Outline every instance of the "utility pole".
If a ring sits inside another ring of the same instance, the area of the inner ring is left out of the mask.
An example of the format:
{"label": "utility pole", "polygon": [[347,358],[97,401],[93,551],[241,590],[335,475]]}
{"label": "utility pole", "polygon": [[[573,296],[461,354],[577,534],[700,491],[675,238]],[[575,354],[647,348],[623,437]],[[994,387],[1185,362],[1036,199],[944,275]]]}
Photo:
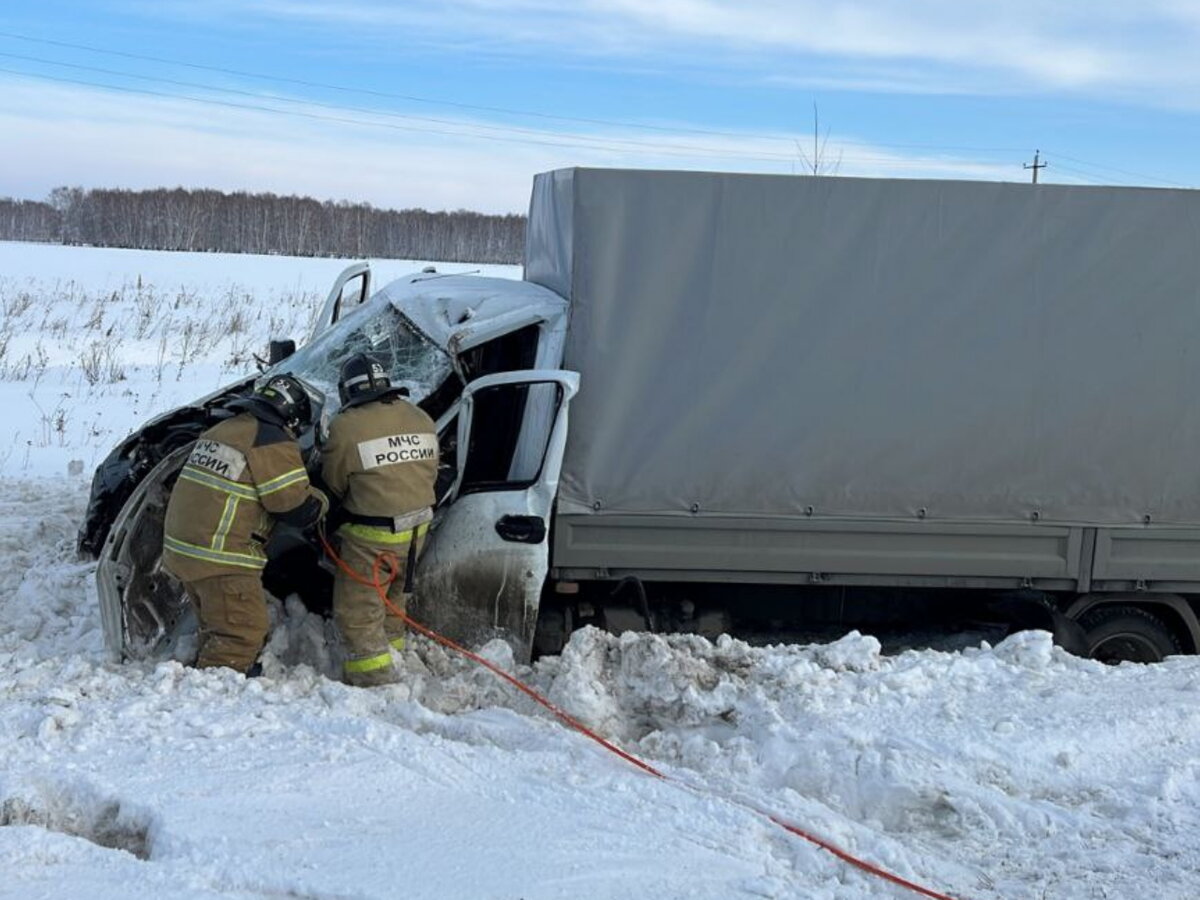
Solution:
{"label": "utility pole", "polygon": [[1032,184],[1038,184],[1038,170],[1047,167],[1049,163],[1043,163],[1039,162],[1040,150],[1035,150],[1035,156],[1033,164],[1023,164],[1023,168],[1032,170]]}

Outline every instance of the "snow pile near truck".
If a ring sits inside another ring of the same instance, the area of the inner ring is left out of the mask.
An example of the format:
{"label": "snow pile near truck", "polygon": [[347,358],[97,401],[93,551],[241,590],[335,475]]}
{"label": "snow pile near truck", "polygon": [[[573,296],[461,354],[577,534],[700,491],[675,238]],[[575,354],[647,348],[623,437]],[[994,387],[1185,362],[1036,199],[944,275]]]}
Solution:
{"label": "snow pile near truck", "polygon": [[736,640],[578,633],[560,660],[550,660],[551,696],[646,757],[695,774],[687,780],[721,796],[744,798],[879,860],[887,860],[911,877],[923,869],[920,857],[954,861],[981,881],[945,876],[940,885],[978,896],[1194,896],[1200,885],[1200,856],[1185,837],[1197,825],[1200,664],[1182,656],[1158,666],[1108,667],[1061,652],[1044,632],[1022,632],[998,644],[952,653],[913,651],[881,657],[877,640],[854,633],[829,646],[754,648]]}
{"label": "snow pile near truck", "polygon": [[[915,881],[962,898],[1194,898],[1200,891],[1200,659],[1179,657],[1160,665],[1109,668],[1065,655],[1038,632],[951,653],[929,650],[885,654],[872,636],[853,634],[827,645],[757,647],[737,640],[580,631],[561,654],[518,673],[579,718],[670,775],[670,782],[652,778],[553,721],[541,708],[478,667],[420,639],[404,654],[405,683],[387,689],[357,690],[331,681],[328,624],[292,603],[278,603],[264,678],[248,680],[228,671],[200,672],[174,664],[114,666],[103,651],[92,566],[73,556],[75,533],[87,496],[87,478],[12,471],[0,479],[0,826],[0,897],[332,897],[645,898],[815,898],[835,900],[917,896],[879,881],[773,825],[763,813],[777,815]],[[21,271],[11,245],[0,245],[7,271]],[[489,658],[511,668],[511,656],[491,644]],[[15,413],[5,428],[31,427]],[[69,436],[64,452],[84,452]]]}

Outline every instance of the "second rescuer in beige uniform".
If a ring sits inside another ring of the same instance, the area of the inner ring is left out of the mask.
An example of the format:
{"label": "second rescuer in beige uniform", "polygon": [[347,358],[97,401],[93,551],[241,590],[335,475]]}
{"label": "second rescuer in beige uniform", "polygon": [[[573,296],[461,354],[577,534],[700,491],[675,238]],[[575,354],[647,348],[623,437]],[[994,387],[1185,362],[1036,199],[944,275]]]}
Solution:
{"label": "second rescuer in beige uniform", "polygon": [[[364,355],[355,355],[343,365],[338,388],[343,407],[330,424],[328,439],[322,449],[322,477],[328,489],[342,501],[341,527],[336,531],[343,561],[369,582],[377,555],[384,551],[393,554],[402,566],[389,590],[389,602],[402,611],[406,609],[406,588],[431,517],[438,463],[438,443],[434,421],[423,411],[403,399],[404,389],[393,388],[382,366]],[[358,583],[339,569],[334,586],[333,613],[346,651],[344,672],[347,683],[364,686],[392,683],[398,680],[388,648],[403,648],[405,628],[403,621],[384,605],[373,585]]]}

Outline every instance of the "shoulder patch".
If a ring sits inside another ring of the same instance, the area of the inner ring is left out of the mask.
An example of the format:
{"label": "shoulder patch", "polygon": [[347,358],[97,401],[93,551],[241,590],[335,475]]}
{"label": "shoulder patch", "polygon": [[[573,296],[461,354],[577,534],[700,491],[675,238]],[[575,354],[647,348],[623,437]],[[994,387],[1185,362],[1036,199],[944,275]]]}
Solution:
{"label": "shoulder patch", "polygon": [[246,457],[236,448],[215,440],[202,438],[197,441],[187,461],[187,465],[221,476],[232,481],[237,481],[246,467]]}
{"label": "shoulder patch", "polygon": [[368,469],[389,465],[430,460],[437,460],[438,444],[436,435],[425,433],[409,433],[407,434],[396,434],[358,443],[357,447],[362,467]]}
{"label": "shoulder patch", "polygon": [[294,440],[279,424],[258,420],[258,427],[253,447],[261,447]]}

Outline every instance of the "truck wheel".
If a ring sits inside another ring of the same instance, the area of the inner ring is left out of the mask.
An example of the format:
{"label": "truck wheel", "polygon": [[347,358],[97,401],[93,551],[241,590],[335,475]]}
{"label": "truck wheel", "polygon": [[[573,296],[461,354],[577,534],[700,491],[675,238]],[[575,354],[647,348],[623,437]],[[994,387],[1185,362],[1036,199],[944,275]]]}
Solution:
{"label": "truck wheel", "polygon": [[1180,653],[1181,649],[1178,639],[1162,619],[1140,607],[1128,605],[1103,605],[1084,614],[1078,621],[1085,634],[1088,657],[1109,664],[1116,664],[1125,661],[1145,663],[1159,662],[1169,655]]}

